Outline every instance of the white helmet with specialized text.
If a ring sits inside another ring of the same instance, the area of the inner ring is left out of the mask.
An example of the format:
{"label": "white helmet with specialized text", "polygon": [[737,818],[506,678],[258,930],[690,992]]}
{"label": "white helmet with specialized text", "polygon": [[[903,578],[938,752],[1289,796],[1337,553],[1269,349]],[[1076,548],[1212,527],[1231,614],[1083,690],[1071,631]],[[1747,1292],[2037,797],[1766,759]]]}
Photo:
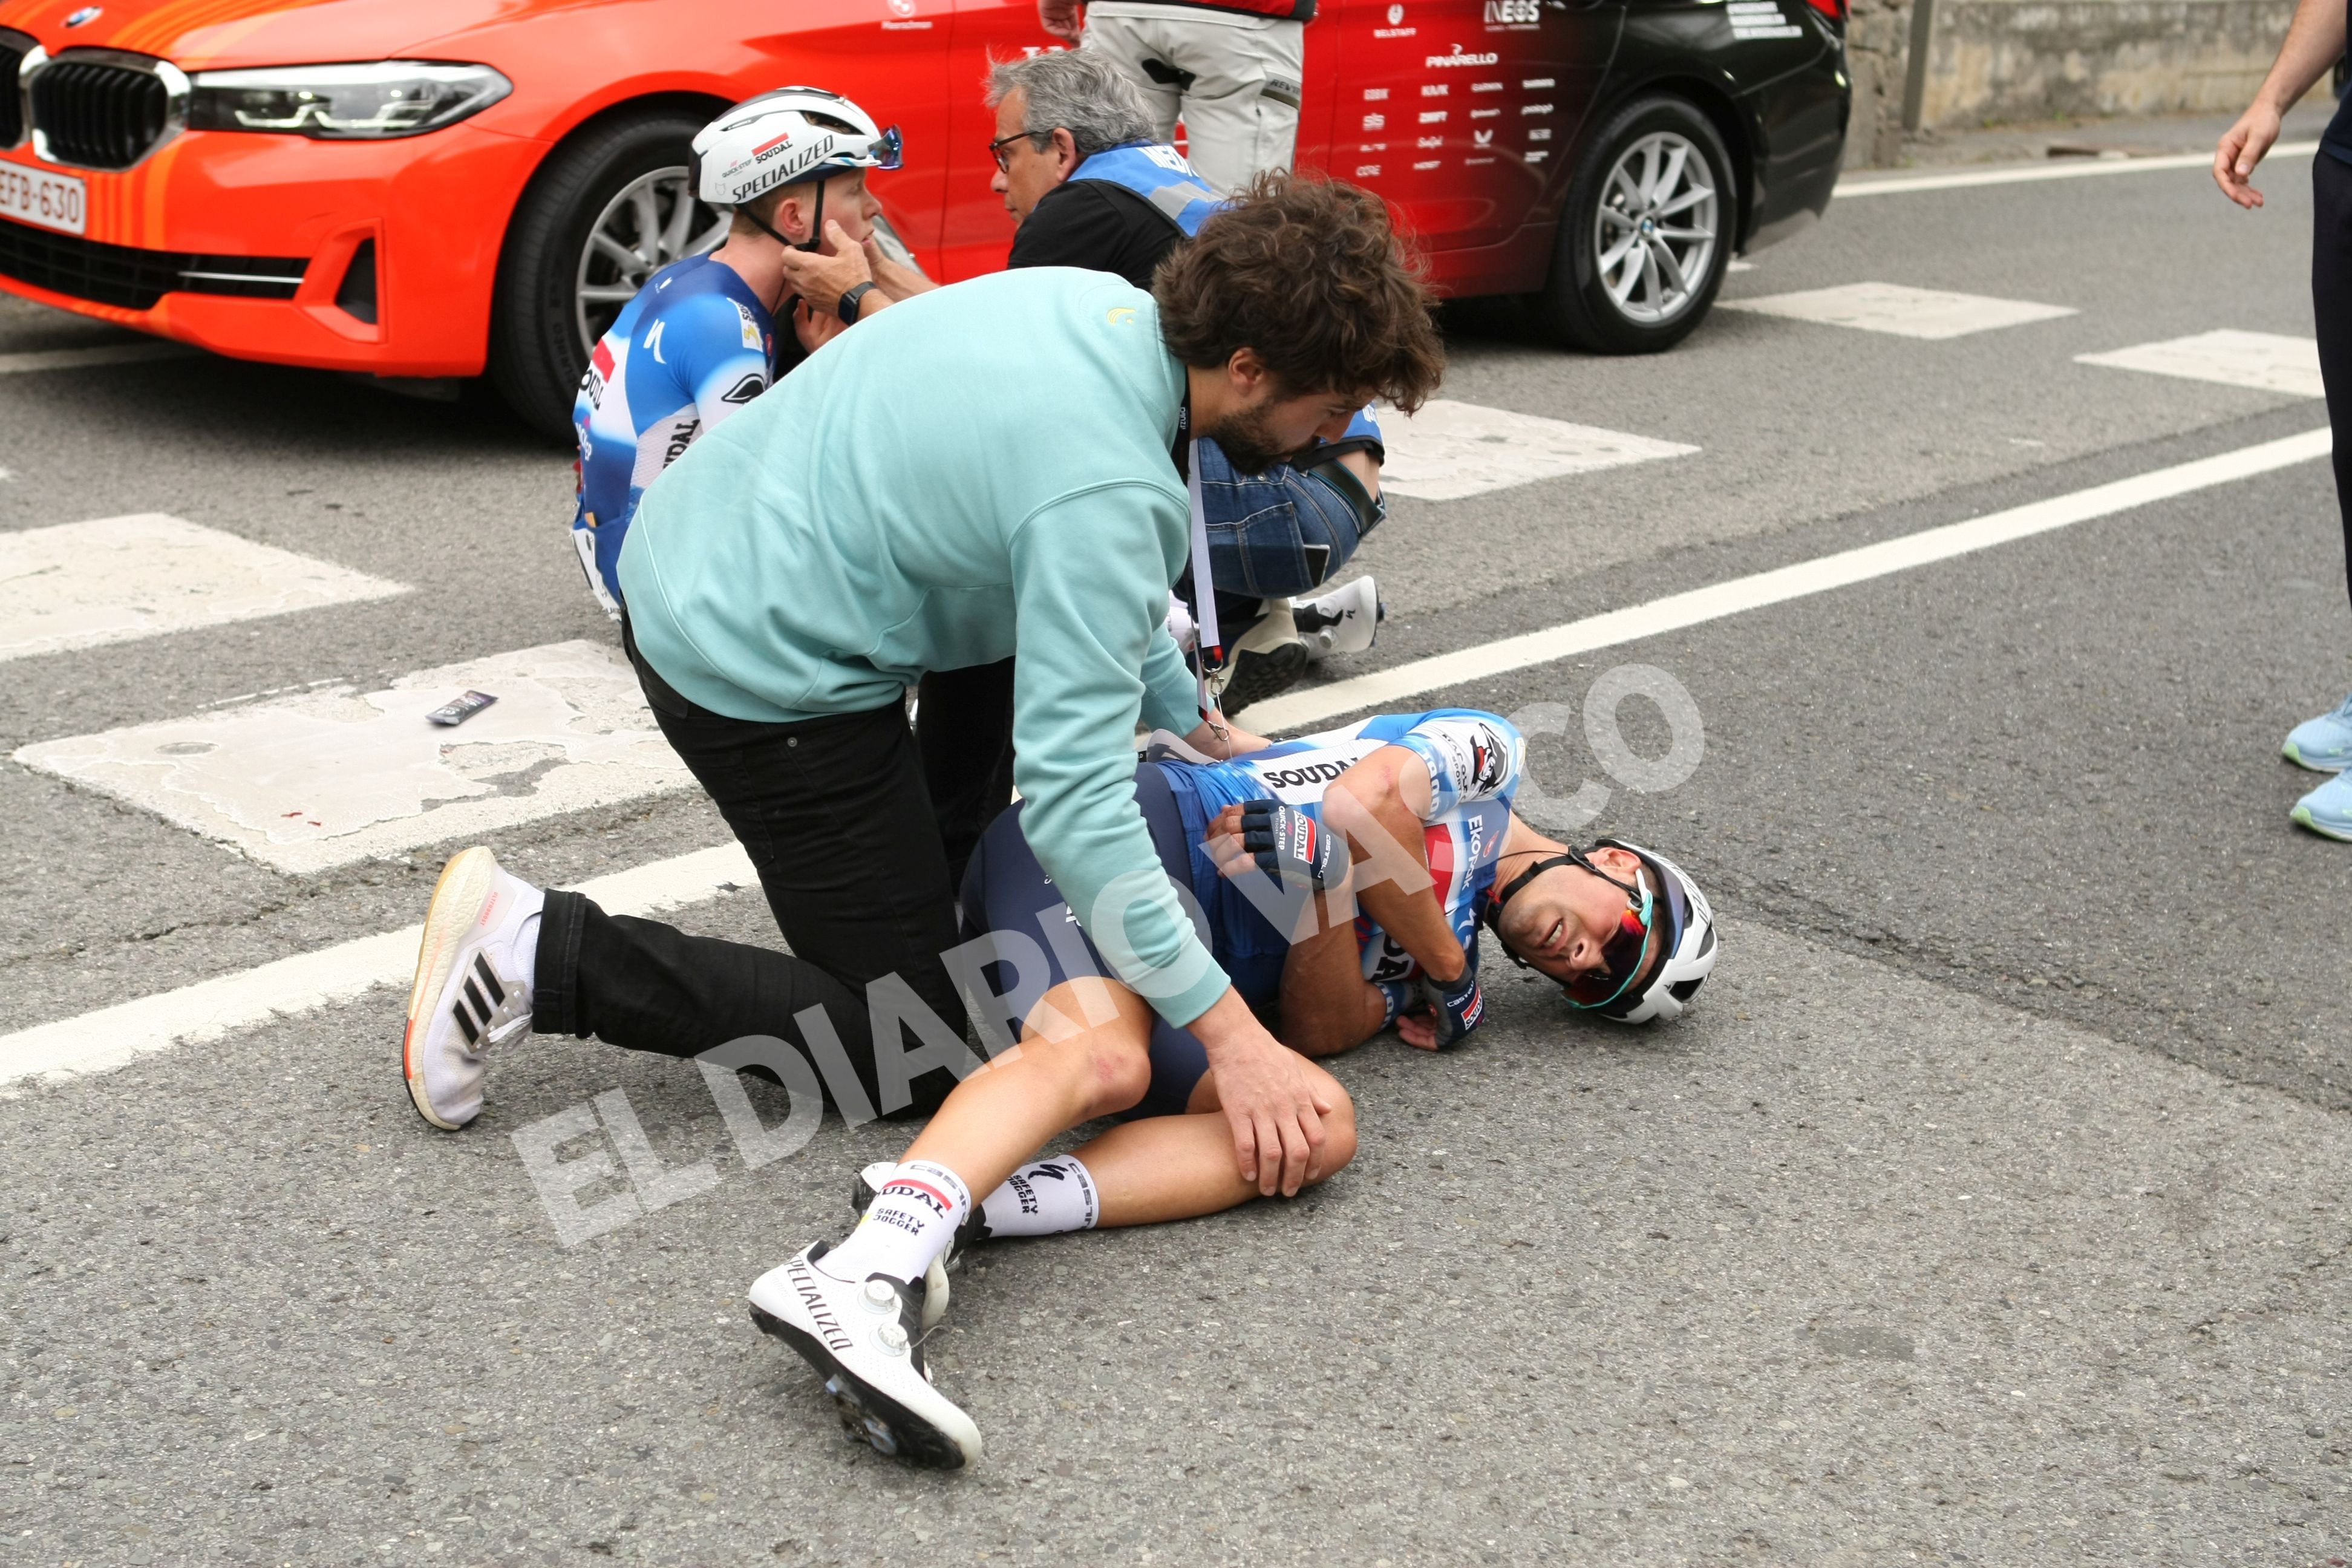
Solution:
{"label": "white helmet with specialized text", "polygon": [[690,184],[698,199],[715,206],[739,207],[776,188],[858,168],[896,169],[901,164],[902,141],[898,126],[883,130],[863,109],[845,97],[815,88],[794,86],[775,89],[734,105],[698,132],[692,142]]}

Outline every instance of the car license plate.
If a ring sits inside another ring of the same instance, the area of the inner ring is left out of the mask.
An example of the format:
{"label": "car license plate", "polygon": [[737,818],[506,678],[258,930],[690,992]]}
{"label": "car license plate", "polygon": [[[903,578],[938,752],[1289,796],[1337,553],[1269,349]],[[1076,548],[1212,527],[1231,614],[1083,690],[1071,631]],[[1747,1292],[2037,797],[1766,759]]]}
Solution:
{"label": "car license plate", "polygon": [[84,234],[86,227],[86,185],[80,178],[0,161],[0,216],[76,235]]}

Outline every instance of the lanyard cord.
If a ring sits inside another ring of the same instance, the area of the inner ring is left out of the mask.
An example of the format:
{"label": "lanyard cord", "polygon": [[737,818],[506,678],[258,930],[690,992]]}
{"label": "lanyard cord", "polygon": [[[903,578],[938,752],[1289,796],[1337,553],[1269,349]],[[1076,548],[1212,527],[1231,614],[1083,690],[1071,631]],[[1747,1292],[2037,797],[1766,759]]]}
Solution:
{"label": "lanyard cord", "polygon": [[1186,480],[1190,519],[1196,679],[1199,710],[1204,719],[1215,710],[1209,689],[1210,676],[1223,668],[1224,660],[1216,607],[1204,504],[1202,489],[1199,437],[1191,434],[1192,416],[1189,391],[1180,407],[1178,444],[1171,458],[1180,456]]}

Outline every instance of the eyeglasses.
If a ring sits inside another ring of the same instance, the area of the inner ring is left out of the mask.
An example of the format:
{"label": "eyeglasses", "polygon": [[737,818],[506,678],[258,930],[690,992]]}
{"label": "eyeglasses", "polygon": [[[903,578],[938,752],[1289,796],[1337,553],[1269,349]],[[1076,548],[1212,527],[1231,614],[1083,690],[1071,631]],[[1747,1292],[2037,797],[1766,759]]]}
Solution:
{"label": "eyeglasses", "polygon": [[993,140],[988,143],[988,153],[1002,173],[1009,173],[1007,157],[1004,150],[1009,143],[1025,139],[1041,145],[1051,141],[1051,132],[1042,133],[1029,132],[1024,131]]}

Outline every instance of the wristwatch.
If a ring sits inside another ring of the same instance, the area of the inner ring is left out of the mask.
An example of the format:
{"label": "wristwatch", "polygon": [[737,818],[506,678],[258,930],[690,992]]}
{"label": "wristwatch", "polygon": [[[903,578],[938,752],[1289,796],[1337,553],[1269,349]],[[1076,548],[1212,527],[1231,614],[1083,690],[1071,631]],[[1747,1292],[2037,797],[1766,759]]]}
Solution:
{"label": "wristwatch", "polygon": [[864,297],[876,288],[876,284],[870,280],[857,283],[841,296],[837,305],[837,315],[845,326],[855,324],[858,318]]}

